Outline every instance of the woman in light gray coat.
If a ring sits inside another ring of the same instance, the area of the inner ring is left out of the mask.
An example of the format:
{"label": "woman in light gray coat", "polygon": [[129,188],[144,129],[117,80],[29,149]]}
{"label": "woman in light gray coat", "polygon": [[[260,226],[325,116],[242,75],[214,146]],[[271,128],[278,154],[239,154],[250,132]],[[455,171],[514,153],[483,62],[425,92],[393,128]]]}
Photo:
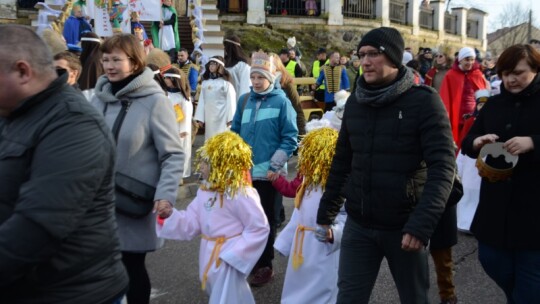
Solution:
{"label": "woman in light gray coat", "polygon": [[[153,79],[154,75],[152,71],[145,67],[145,56],[142,48],[132,35],[115,35],[104,42],[101,47],[103,68],[106,74],[99,78],[95,88],[95,95],[91,102],[98,110],[102,112],[117,141],[116,171],[120,174],[155,187],[154,203],[164,200],[174,206],[179,181],[182,175],[184,156],[176,129],[176,120],[173,108],[161,88]],[[155,228],[155,216],[152,212],[139,218],[130,217],[122,213],[117,203],[117,220],[124,265],[127,269],[130,280],[130,287],[127,295],[128,303],[148,303],[150,294],[150,282],[145,266],[146,253],[160,248],[164,242],[156,237]],[[117,173],[117,198],[123,194],[118,192],[119,178]]]}

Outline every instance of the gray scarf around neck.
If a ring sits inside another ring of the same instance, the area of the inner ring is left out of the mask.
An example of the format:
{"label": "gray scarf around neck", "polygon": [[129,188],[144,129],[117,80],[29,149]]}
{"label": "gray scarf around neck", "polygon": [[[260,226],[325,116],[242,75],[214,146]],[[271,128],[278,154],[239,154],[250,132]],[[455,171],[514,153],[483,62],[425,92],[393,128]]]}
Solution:
{"label": "gray scarf around neck", "polygon": [[373,107],[382,107],[393,102],[395,100],[402,94],[411,88],[414,84],[414,75],[412,71],[405,67],[401,67],[398,73],[397,80],[388,86],[380,88],[374,88],[369,86],[365,81],[363,77],[358,77],[355,93],[356,101],[362,104],[366,104]]}

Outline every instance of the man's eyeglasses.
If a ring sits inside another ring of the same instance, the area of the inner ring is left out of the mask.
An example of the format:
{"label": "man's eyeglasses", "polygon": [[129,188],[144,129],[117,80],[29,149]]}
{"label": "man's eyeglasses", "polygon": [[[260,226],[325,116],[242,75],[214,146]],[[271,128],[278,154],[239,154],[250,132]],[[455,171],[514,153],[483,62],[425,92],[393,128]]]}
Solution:
{"label": "man's eyeglasses", "polygon": [[441,55],[437,55],[436,58],[442,58],[445,56]]}
{"label": "man's eyeglasses", "polygon": [[362,60],[367,57],[368,58],[372,59],[376,58],[383,53],[380,51],[370,51],[368,52],[359,52],[357,55],[360,60]]}

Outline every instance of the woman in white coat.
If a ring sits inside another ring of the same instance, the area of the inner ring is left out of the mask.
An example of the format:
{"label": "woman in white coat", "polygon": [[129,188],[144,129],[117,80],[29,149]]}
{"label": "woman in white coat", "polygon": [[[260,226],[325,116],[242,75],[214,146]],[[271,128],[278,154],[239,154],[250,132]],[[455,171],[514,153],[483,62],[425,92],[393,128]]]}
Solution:
{"label": "woman in white coat", "polygon": [[197,107],[194,118],[200,126],[205,128],[205,141],[213,136],[222,132],[229,130],[236,108],[236,93],[230,79],[230,75],[224,67],[223,58],[219,56],[213,56],[206,65],[205,71],[202,77],[201,90]]}

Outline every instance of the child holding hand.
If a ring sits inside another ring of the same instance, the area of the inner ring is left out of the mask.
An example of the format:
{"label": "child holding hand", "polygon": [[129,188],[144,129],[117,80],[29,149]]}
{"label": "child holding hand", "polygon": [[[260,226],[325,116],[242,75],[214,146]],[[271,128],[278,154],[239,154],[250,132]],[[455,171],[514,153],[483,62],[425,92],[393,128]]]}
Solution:
{"label": "child holding hand", "polygon": [[162,238],[178,240],[190,240],[201,235],[199,262],[199,271],[202,288],[210,296],[209,303],[255,303],[254,299],[247,281],[247,277],[263,252],[269,233],[269,225],[261,205],[259,196],[251,184],[248,170],[252,167],[250,147],[235,133],[227,131],[210,138],[197,152],[198,168],[202,174],[203,182],[195,197],[186,210],[178,211],[165,201],[155,206],[158,214],[157,235]]}
{"label": "child holding hand", "polygon": [[295,207],[290,221],[278,236],[273,247],[282,254],[289,257],[282,294],[281,303],[335,303],[337,296],[337,272],[339,261],[339,251],[342,229],[346,216],[343,210],[336,219],[336,223],[330,227],[321,227],[316,224],[317,213],[320,200],[325,187],[335,149],[338,133],[335,129],[324,127],[309,132],[301,141],[298,156],[298,175],[293,181],[289,182],[282,176],[277,177],[273,173],[269,173],[269,178],[274,180],[273,184],[279,192],[288,197],[295,197]]}

